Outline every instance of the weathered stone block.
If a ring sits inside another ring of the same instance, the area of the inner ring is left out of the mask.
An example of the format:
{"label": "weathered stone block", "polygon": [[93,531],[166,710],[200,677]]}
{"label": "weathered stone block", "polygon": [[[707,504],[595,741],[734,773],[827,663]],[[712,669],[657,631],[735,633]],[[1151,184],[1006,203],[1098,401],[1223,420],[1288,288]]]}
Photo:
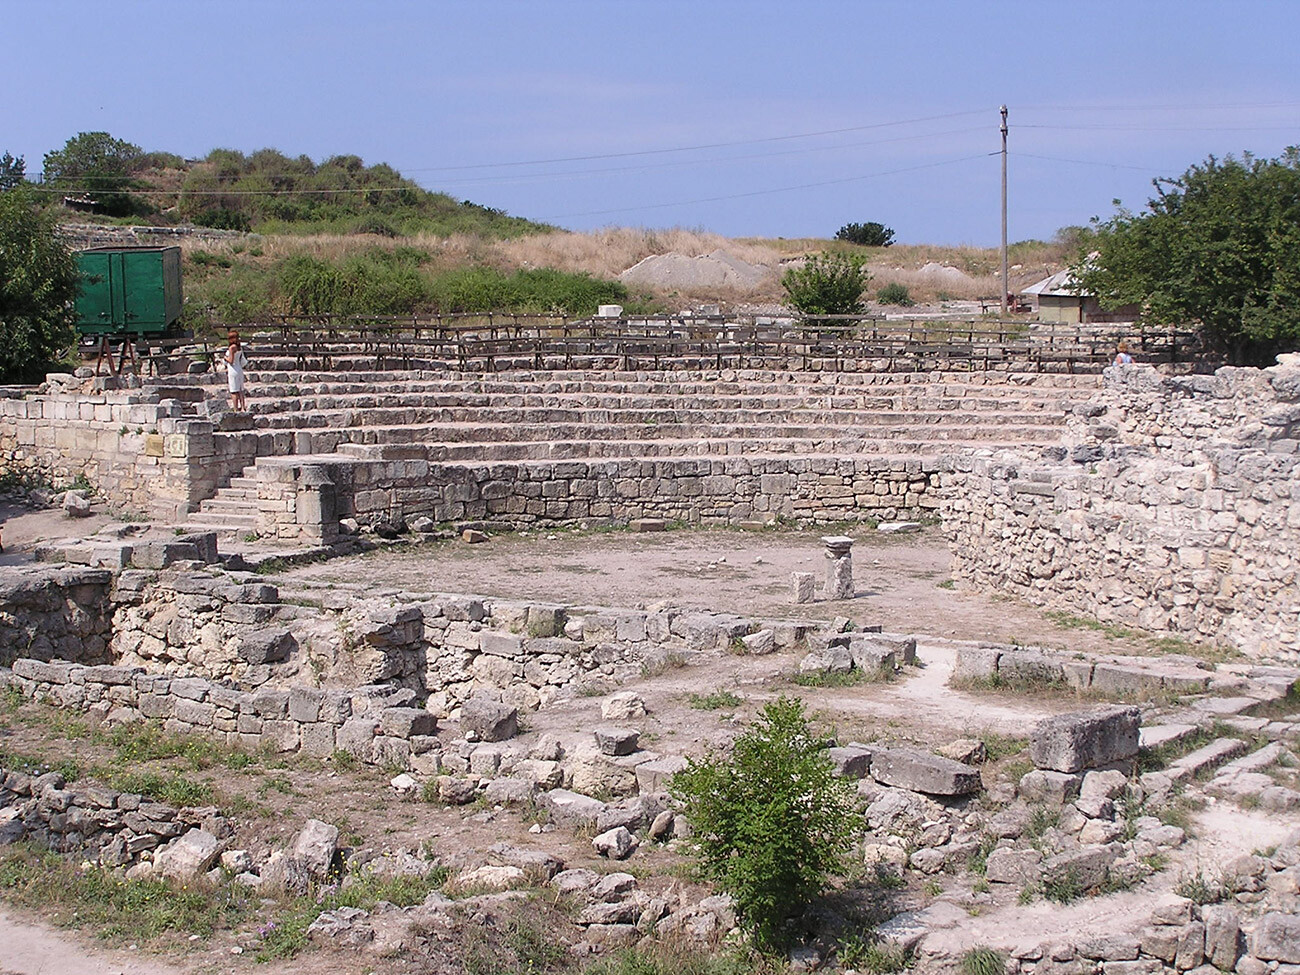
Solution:
{"label": "weathered stone block", "polygon": [[1040,722],[1031,736],[1030,753],[1036,767],[1066,773],[1073,773],[1130,759],[1137,755],[1141,715],[1137,707],[1113,707],[1093,711],[1059,715]]}
{"label": "weathered stone block", "polygon": [[514,737],[517,733],[517,709],[486,698],[472,698],[463,704],[461,709],[460,724],[462,728],[474,732],[482,741],[501,741]]}
{"label": "weathered stone block", "polygon": [[425,736],[437,734],[437,718],[432,713],[420,708],[397,707],[384,709],[380,715],[380,733],[394,737],[408,739],[414,736]]}
{"label": "weathered stone block", "polygon": [[982,786],[979,770],[970,766],[915,749],[895,747],[881,748],[872,746],[871,775],[877,782],[931,795],[965,795],[980,791]]}
{"label": "weathered stone block", "polygon": [[637,744],[639,737],[639,732],[630,728],[611,726],[602,726],[595,728],[593,733],[597,745],[603,754],[613,756],[629,755],[637,750]]}
{"label": "weathered stone block", "polygon": [[1255,957],[1268,961],[1275,961],[1287,964],[1300,964],[1300,915],[1271,912],[1260,918],[1250,939],[1250,951]]}

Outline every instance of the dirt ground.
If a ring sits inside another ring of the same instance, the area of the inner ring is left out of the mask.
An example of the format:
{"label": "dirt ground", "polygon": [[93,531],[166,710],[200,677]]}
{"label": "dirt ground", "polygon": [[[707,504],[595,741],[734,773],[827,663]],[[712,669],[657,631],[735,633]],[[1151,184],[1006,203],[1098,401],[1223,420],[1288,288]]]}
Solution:
{"label": "dirt ground", "polygon": [[[673,606],[783,619],[828,619],[844,616],[859,625],[881,625],[888,632],[918,633],[948,639],[1056,646],[1092,652],[1148,653],[1149,643],[1140,637],[1108,637],[1104,632],[1055,621],[1041,610],[1012,600],[959,591],[950,580],[948,549],[937,525],[911,534],[886,534],[861,526],[832,529],[747,531],[736,529],[675,530],[659,533],[548,531],[497,535],[487,543],[470,545],[457,540],[422,544],[404,551],[374,553],[295,568],[276,578],[284,584],[300,579],[345,586],[479,594],[581,605],[641,607],[660,602]],[[794,605],[791,596],[791,572],[814,572],[820,586],[827,568],[822,536],[843,533],[856,539],[853,551],[855,599]]]}
{"label": "dirt ground", "polygon": [[[495,535],[488,543],[430,542],[297,567],[271,577],[286,597],[299,588],[335,587],[375,595],[384,591],[455,592],[583,605],[635,607],[658,603],[759,617],[825,619],[840,616],[892,632],[917,633],[920,665],[895,682],[809,690],[792,683],[798,657],[709,655],[701,663],[646,677],[628,687],[644,696],[650,715],[639,723],[644,747],[670,754],[697,754],[725,740],[777,694],[801,694],[840,739],[906,738],[934,746],[961,736],[1024,736],[1040,718],[1075,705],[1070,699],[963,693],[948,687],[957,641],[982,640],[1117,653],[1151,652],[1149,640],[1133,633],[1113,637],[1070,620],[1059,622],[1032,606],[955,590],[949,581],[947,549],[937,527],[897,536],[853,526],[856,596],[851,600],[792,605],[790,575],[797,570],[825,575],[822,535],[843,530],[682,530],[651,534],[562,530]],[[339,825],[345,843],[377,849],[425,849],[446,861],[477,864],[490,843],[503,842],[547,850],[571,866],[611,869],[568,830],[530,835],[531,819],[511,810],[456,808],[400,800],[377,769],[339,771],[296,757],[278,765],[231,772],[218,766],[192,774],[211,788],[214,805],[237,810],[239,844],[258,856],[285,845],[306,818],[315,816]],[[105,948],[7,907],[0,915],[0,974],[171,975],[182,972],[260,972],[281,975],[378,970],[362,956],[317,950],[287,964],[255,965],[249,953],[234,954],[248,939],[230,932],[165,957]],[[74,756],[85,769],[109,758],[107,751],[64,723],[56,734],[30,703],[23,719],[0,723],[0,739],[7,750]],[[72,523],[58,511],[32,511],[4,508],[4,565],[28,560],[36,543],[94,532],[109,522],[105,515]],[[575,697],[526,717],[527,736],[549,732],[574,742],[600,721],[600,698]],[[1173,867],[1136,892],[1072,906],[1070,926],[1110,925],[1177,881],[1179,870]],[[991,930],[1032,930],[1036,913],[1060,930],[1060,906],[1011,902],[974,912],[969,922]],[[1280,832],[1286,825],[1263,815],[1250,831],[1224,830],[1213,806],[1202,812],[1215,860],[1229,848]],[[655,848],[637,856],[638,873],[681,886],[676,854]],[[700,710],[691,695],[730,689],[742,702],[734,708]],[[913,891],[897,907],[923,906],[933,899]],[[1189,846],[1179,858],[1192,862],[1204,852]],[[989,767],[986,785],[1002,773]]]}

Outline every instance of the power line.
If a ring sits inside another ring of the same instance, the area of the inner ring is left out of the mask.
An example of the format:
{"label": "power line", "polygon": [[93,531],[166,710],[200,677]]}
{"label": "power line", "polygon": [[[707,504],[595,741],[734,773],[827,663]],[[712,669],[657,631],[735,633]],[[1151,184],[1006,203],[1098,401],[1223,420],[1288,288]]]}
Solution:
{"label": "power line", "polygon": [[956,164],[962,162],[985,158],[999,154],[995,152],[977,154],[931,163],[845,178],[704,198],[666,203],[649,204],[640,206],[553,215],[537,219],[557,220],[588,216],[595,216],[715,202],[753,197],[840,184]]}
{"label": "power line", "polygon": [[[948,130],[831,146],[811,147],[706,159],[644,164],[635,166],[572,170],[559,172],[471,177],[450,180],[451,185],[475,185],[493,183],[515,183],[573,176],[580,177],[618,173],[634,173],[662,169],[734,163],[756,159],[834,151],[967,134],[986,131],[982,126]],[[362,184],[346,186],[263,189],[237,189],[234,185],[212,188],[183,187],[179,189],[123,188],[109,191],[132,195],[267,196],[317,195],[326,193],[395,192],[406,190],[417,192],[433,192],[416,185],[401,185]],[[80,184],[95,180],[122,179],[109,176],[67,178],[67,186],[60,187],[58,179],[48,187],[53,190],[70,191],[83,189]],[[263,173],[253,173],[248,176],[265,177]]]}
{"label": "power line", "polygon": [[1083,165],[1089,165],[1121,169],[1127,169],[1145,172],[1151,172],[1149,167],[1099,161],[1082,160],[1020,152],[1013,153],[1013,155],[1021,158],[1025,158]]}
{"label": "power line", "polygon": [[979,110],[967,111],[834,129],[745,140],[643,150],[497,163],[486,163],[447,167],[404,169],[405,172],[447,172],[471,169],[498,168],[548,164],[552,163],[586,161],[653,155],[760,144],[849,133],[982,114]]}

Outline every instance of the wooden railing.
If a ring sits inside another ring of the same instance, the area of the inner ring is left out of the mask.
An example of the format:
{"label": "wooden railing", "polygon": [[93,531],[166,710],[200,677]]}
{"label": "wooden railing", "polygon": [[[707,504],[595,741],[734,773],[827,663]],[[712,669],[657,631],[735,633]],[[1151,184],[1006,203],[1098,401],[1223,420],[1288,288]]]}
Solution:
{"label": "wooden railing", "polygon": [[[1069,325],[988,319],[967,322],[867,319],[856,316],[785,318],[738,316],[587,318],[514,314],[467,314],[405,317],[289,317],[240,327],[255,368],[266,368],[268,359],[292,360],[298,368],[357,368],[360,362],[378,369],[417,368],[435,363],[487,371],[524,365],[536,368],[558,368],[595,362],[627,369],[655,369],[673,365],[806,368],[815,361],[820,369],[900,371],[943,369],[1053,371],[1093,370],[1112,361],[1119,341],[1125,341],[1138,362],[1179,362],[1197,358],[1203,350],[1192,330],[1115,325]],[[158,348],[158,353],[175,356],[184,351]]]}

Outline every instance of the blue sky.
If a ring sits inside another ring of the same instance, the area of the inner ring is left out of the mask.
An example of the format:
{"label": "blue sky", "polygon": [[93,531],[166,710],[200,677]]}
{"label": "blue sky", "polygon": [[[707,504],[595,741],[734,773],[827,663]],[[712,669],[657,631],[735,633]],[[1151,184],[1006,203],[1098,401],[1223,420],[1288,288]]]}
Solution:
{"label": "blue sky", "polygon": [[701,228],[732,236],[830,236],[845,222],[881,220],[906,243],[996,245],[999,235],[998,105],[1010,107],[1010,239],[1049,237],[1058,227],[1112,214],[1114,197],[1137,209],[1146,202],[1152,176],[1175,175],[1211,154],[1275,155],[1300,139],[1300,4],[1288,0],[1073,2],[801,0],[433,0],[429,2],[172,0],[0,0],[10,94],[0,104],[0,150],[26,156],[29,176],[40,172],[42,156],[80,131],[104,130],[146,148],[198,156],[217,146],[251,151],[271,145],[290,155],[358,154],[368,163],[388,162],[430,189],[576,230],[615,225]]}

